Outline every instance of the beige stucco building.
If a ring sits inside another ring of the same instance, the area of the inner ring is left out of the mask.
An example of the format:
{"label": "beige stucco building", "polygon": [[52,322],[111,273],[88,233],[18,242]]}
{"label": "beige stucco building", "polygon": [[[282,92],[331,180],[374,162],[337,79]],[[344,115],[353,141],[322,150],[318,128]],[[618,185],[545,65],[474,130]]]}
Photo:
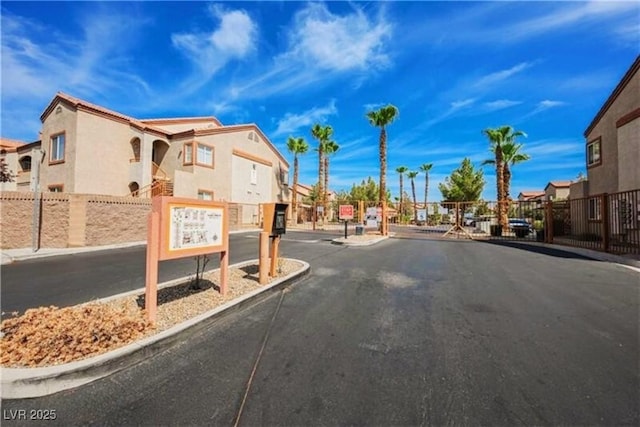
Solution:
{"label": "beige stucco building", "polygon": [[587,170],[587,181],[576,184],[572,191],[572,198],[627,191],[640,189],[640,130],[640,63],[640,54],[632,64],[591,122],[584,133],[586,141],[585,158]]}
{"label": "beige stucco building", "polygon": [[570,189],[571,181],[551,181],[545,186],[544,193],[544,199],[549,201],[564,200],[568,199],[570,194]]}
{"label": "beige stucco building", "polygon": [[[12,157],[19,176],[15,183],[15,190],[28,191],[33,189],[34,178],[31,172],[31,164],[37,148],[45,152],[40,169],[40,188],[44,191],[56,191],[71,193],[148,197],[161,193],[182,197],[220,200],[251,205],[267,202],[289,202],[288,173],[289,165],[287,161],[256,124],[246,124],[225,126],[214,117],[194,117],[144,120],[134,118],[59,92],[41,115],[40,141],[20,146]],[[257,215],[248,208],[245,215]]]}
{"label": "beige stucco building", "polygon": [[592,120],[584,133],[586,142],[585,153],[585,162],[587,170],[587,179],[573,183],[570,190],[572,202],[571,206],[572,228],[602,234],[606,230],[612,242],[619,241],[625,244],[640,244],[640,72],[640,54],[635,60]]}

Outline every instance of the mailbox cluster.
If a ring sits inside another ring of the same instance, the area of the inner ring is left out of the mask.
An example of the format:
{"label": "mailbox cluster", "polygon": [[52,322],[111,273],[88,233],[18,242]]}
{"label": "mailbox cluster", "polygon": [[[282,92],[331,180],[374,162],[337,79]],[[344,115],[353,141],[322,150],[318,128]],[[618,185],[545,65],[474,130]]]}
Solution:
{"label": "mailbox cluster", "polygon": [[267,232],[272,237],[279,236],[286,233],[286,214],[289,205],[285,203],[267,203],[262,205],[263,207],[263,231]]}

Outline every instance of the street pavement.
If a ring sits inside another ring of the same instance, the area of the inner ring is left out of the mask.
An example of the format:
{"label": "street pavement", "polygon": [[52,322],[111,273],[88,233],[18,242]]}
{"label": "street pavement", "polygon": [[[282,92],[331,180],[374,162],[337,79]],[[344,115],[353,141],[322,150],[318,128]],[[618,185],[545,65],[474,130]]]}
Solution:
{"label": "street pavement", "polygon": [[[25,260],[2,266],[1,308],[4,317],[14,312],[22,313],[29,308],[53,305],[60,307],[73,305],[145,287],[145,266],[146,246],[136,246],[103,251],[85,252],[75,254]],[[230,264],[258,258],[258,233],[230,234]],[[195,262],[193,257],[159,262],[159,283],[195,274]],[[296,251],[303,255],[308,249],[306,243],[317,243],[338,236],[337,232],[312,233],[306,232],[290,232],[285,235],[282,247],[286,249],[287,245],[298,243]],[[207,270],[218,268],[220,259],[215,253],[207,265]]]}
{"label": "street pavement", "polygon": [[[283,256],[303,258],[312,264],[311,274],[288,290],[236,312],[168,350],[136,366],[85,386],[42,398],[3,401],[3,415],[19,409],[55,409],[58,425],[234,425],[345,425],[639,425],[639,273],[615,264],[595,261],[563,251],[553,252],[468,241],[404,237],[361,248],[336,246],[322,239],[317,243],[283,242]],[[15,425],[5,419],[2,425]]]}

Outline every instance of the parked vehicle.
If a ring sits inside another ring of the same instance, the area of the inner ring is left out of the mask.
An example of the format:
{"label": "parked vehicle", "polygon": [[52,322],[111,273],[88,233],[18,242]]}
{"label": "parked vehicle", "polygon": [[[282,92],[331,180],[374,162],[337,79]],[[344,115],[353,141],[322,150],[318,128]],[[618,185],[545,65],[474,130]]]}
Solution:
{"label": "parked vehicle", "polygon": [[518,237],[525,237],[529,235],[533,230],[531,225],[524,219],[515,219],[511,218],[513,219],[509,219],[509,230],[513,232]]}

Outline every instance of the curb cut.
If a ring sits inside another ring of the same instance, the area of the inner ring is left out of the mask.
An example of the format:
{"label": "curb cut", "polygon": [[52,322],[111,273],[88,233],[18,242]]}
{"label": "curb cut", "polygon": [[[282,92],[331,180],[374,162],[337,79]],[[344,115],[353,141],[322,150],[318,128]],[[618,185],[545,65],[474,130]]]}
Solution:
{"label": "curb cut", "polygon": [[[189,338],[222,317],[246,307],[263,301],[275,292],[290,286],[309,273],[310,265],[302,260],[292,259],[303,264],[302,269],[278,279],[267,285],[159,333],[105,353],[85,359],[65,364],[38,368],[1,368],[1,399],[15,399],[39,397],[78,387],[123,370],[155,356],[158,352],[166,350],[179,341]],[[132,291],[91,302],[100,302],[135,293],[144,292],[143,290]],[[188,280],[191,276],[184,279],[178,279],[161,284],[158,288],[170,286],[181,280]],[[228,266],[234,268],[254,263],[256,259]]]}

